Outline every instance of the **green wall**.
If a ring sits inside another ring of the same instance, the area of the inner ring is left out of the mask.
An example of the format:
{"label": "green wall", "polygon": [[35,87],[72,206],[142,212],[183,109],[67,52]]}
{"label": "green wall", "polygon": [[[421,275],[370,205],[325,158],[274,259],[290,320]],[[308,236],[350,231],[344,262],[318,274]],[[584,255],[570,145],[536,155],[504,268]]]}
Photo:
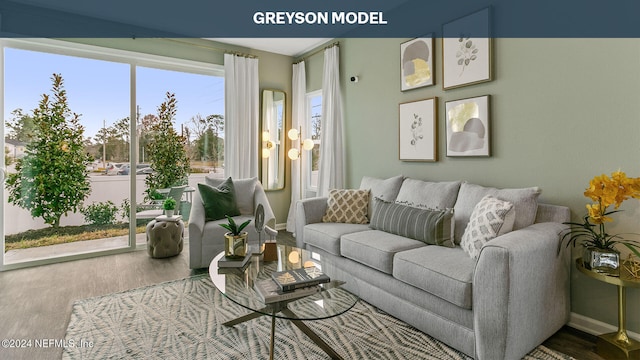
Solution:
{"label": "green wall", "polygon": [[[399,174],[414,178],[437,181],[459,179],[487,186],[504,187],[540,186],[543,191],[539,201],[569,206],[575,219],[584,214],[587,200],[582,194],[592,176],[621,169],[631,176],[640,178],[640,39],[495,39],[494,44],[494,81],[446,91],[442,89],[441,41],[437,38],[435,48],[436,86],[400,92],[400,43],[409,39],[340,39],[341,73],[345,119],[347,186],[357,187],[363,175],[387,177]],[[444,107],[446,101],[477,96],[491,94],[491,114],[492,156],[488,158],[446,158],[445,153]],[[438,97],[438,162],[403,162],[398,159],[398,103]],[[615,287],[586,277],[575,270],[572,274],[572,312],[617,326],[617,292]],[[611,232],[640,233],[640,201],[630,200],[622,205],[623,213],[615,215],[616,223]],[[640,333],[640,289],[628,289],[627,294],[627,328]],[[307,60],[308,90],[321,88],[323,55],[317,54]],[[355,75],[359,76],[359,83],[351,83],[348,78]]]}

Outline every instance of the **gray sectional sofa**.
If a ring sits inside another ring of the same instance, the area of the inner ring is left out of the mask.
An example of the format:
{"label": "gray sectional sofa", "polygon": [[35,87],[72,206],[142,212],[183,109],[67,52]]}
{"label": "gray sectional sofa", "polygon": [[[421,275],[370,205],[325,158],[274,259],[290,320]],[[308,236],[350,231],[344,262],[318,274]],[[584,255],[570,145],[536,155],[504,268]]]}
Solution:
{"label": "gray sectional sofa", "polygon": [[[569,221],[570,213],[567,207],[537,203],[539,188],[495,189],[463,182],[429,182],[397,176],[389,179],[363,178],[359,189],[369,190],[368,219],[375,218],[374,202],[379,205],[380,201],[428,208],[453,209],[453,239],[455,247],[433,245],[378,229],[372,224],[322,222],[328,206],[328,198],[314,198],[298,201],[296,209],[296,245],[320,253],[326,264],[326,273],[346,272],[355,278],[359,295],[364,300],[456,349],[477,359],[519,359],[561,328],[568,320],[570,309],[569,287],[570,255],[566,251],[557,256],[558,234],[566,227],[561,223]],[[498,236],[477,249],[479,253],[475,259],[459,246],[475,207],[487,195],[512,203],[515,214],[512,230]]]}

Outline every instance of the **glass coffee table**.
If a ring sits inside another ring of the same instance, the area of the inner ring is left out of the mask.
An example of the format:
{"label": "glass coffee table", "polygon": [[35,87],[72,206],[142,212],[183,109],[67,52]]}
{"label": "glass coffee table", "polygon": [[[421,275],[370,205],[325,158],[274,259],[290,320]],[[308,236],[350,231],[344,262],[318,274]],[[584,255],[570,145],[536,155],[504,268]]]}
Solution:
{"label": "glass coffee table", "polygon": [[[209,274],[214,285],[225,297],[237,304],[251,311],[251,313],[226,322],[224,326],[233,326],[261,316],[271,316],[270,359],[273,359],[274,349],[275,322],[277,318],[289,320],[326,353],[334,360],[343,358],[303,322],[326,319],[340,315],[351,309],[359,301],[357,281],[347,273],[341,271],[322,260],[320,254],[290,246],[277,245],[277,261],[264,261],[262,256],[253,256],[250,262],[244,269],[232,268],[218,268],[218,261],[224,256],[223,252],[217,255],[212,261],[209,268]],[[302,268],[315,266],[331,277],[331,282],[321,285],[321,291],[305,297],[266,304],[262,302],[254,287],[254,282],[266,279],[270,279],[273,272]]]}

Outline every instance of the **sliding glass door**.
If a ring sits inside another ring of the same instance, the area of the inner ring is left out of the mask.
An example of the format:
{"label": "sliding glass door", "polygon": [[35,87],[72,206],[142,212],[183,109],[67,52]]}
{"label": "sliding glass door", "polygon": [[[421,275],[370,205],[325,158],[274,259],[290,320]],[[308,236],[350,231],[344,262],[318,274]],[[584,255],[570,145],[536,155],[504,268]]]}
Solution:
{"label": "sliding glass door", "polygon": [[[2,114],[4,125],[1,141],[4,151],[4,184],[2,198],[3,257],[0,266],[2,270],[130,250],[145,245],[145,223],[153,219],[139,220],[136,214],[151,203],[159,185],[149,180],[166,170],[154,152],[154,141],[169,130],[156,127],[159,119],[169,113],[172,132],[186,156],[184,183],[193,185],[207,173],[223,177],[224,121],[224,83],[221,66],[49,40],[2,40]],[[174,98],[177,112],[162,110],[170,96]],[[189,195],[182,206],[188,222]]]}

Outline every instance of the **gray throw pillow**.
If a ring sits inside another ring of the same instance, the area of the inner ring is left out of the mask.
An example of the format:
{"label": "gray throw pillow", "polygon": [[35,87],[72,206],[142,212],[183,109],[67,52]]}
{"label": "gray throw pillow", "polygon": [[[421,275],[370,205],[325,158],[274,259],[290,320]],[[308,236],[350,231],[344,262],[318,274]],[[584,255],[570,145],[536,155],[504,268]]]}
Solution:
{"label": "gray throw pillow", "polygon": [[453,209],[441,210],[437,210],[421,209],[393,202],[386,202],[378,198],[374,199],[374,209],[372,218],[370,224],[370,228],[383,231],[421,241],[431,245],[436,245],[448,247],[455,247],[453,240]]}
{"label": "gray throw pillow", "polygon": [[240,212],[237,206],[233,180],[230,177],[216,187],[210,186],[203,183],[198,183],[198,187],[205,211],[205,221],[212,221],[224,219],[226,214],[231,217],[240,215]]}

